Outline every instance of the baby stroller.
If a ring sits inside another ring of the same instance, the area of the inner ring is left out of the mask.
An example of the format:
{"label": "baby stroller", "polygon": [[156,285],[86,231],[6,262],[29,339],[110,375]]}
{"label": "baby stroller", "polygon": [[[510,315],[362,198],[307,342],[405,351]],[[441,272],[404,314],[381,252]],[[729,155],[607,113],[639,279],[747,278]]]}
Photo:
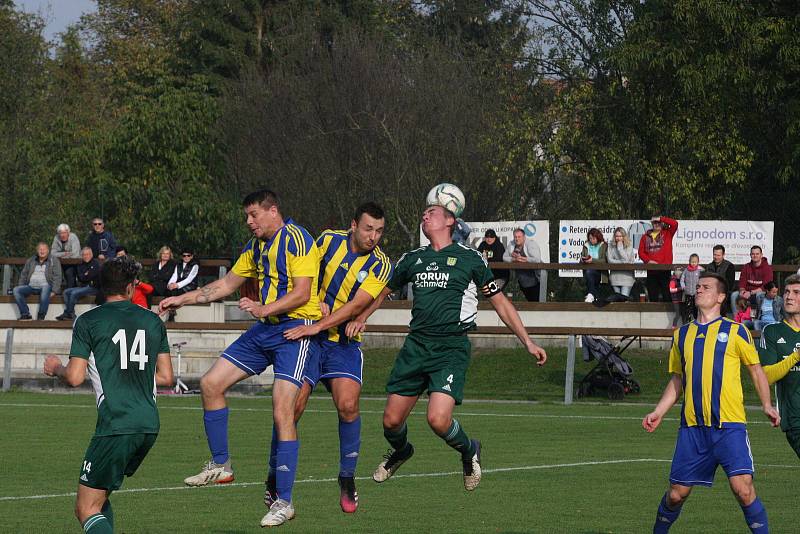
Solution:
{"label": "baby stroller", "polygon": [[637,381],[632,378],[633,370],[629,363],[622,357],[622,353],[635,341],[636,336],[623,337],[616,347],[603,337],[583,335],[582,339],[583,359],[588,362],[595,358],[599,362],[579,383],[577,391],[578,397],[586,397],[592,395],[597,390],[605,390],[610,400],[622,400],[626,394],[639,394],[640,386]]}

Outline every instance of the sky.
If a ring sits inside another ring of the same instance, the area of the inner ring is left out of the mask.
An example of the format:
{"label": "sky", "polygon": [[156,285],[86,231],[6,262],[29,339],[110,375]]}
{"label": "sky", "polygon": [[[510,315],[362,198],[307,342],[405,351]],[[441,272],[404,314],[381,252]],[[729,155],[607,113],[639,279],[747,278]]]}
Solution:
{"label": "sky", "polygon": [[83,13],[94,11],[96,8],[95,0],[14,0],[16,6],[23,11],[42,15],[47,25],[45,31],[45,37],[49,40],[53,40],[57,33],[63,32],[70,24],[77,22]]}

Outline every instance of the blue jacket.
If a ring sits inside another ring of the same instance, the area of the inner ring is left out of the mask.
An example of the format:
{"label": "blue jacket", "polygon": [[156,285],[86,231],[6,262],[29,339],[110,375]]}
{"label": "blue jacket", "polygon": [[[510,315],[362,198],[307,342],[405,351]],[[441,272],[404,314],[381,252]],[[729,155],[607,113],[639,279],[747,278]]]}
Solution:
{"label": "blue jacket", "polygon": [[104,258],[112,258],[115,256],[118,245],[112,233],[105,229],[102,233],[91,232],[87,240],[86,245],[92,249],[95,258],[99,258],[100,254],[106,257]]}

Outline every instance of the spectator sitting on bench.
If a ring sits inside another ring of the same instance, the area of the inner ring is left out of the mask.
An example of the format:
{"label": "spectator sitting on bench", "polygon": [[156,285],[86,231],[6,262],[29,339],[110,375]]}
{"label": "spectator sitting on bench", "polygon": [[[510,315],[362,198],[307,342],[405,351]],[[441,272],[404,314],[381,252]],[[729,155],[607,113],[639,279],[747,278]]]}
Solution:
{"label": "spectator sitting on bench", "polygon": [[37,245],[36,254],[27,260],[20,275],[19,285],[13,288],[13,295],[20,312],[19,320],[33,320],[26,301],[28,295],[35,294],[40,295],[40,301],[37,316],[37,320],[44,320],[48,309],[51,296],[59,294],[62,283],[62,273],[60,261],[55,257],[51,255],[47,244],[40,241]]}
{"label": "spectator sitting on bench", "polygon": [[764,285],[764,291],[756,294],[756,315],[753,322],[755,330],[762,331],[766,325],[776,323],[783,321],[784,316],[783,307],[783,300],[779,293],[779,289],[773,280]]}
{"label": "spectator sitting on bench", "polygon": [[159,250],[157,260],[153,265],[150,272],[150,282],[154,289],[154,295],[164,297],[173,295],[171,291],[166,288],[175,270],[176,265],[170,247],[166,246],[162,246]]}
{"label": "spectator sitting on bench", "polygon": [[751,306],[757,306],[757,293],[763,293],[765,284],[774,280],[772,268],[767,260],[763,255],[762,247],[756,245],[751,248],[750,255],[751,261],[743,266],[740,274],[739,283],[739,291],[734,292],[731,297],[734,302],[741,296],[750,300]]}
{"label": "spectator sitting on bench", "polygon": [[734,315],[734,321],[744,325],[750,329],[755,328],[752,319],[752,309],[749,300],[743,297],[739,297],[736,301],[736,311]]}
{"label": "spectator sitting on bench", "polygon": [[[51,247],[50,253],[60,261],[66,258],[73,259],[77,259],[81,258],[81,249],[79,239],[77,235],[71,232],[69,225],[63,223],[58,225]],[[71,288],[76,286],[76,265],[64,265],[62,262],[62,268],[66,284],[65,288]]]}
{"label": "spectator sitting on bench", "polygon": [[64,291],[65,312],[55,318],[60,321],[71,320],[75,318],[75,307],[77,303],[82,297],[97,295],[99,283],[101,266],[97,259],[93,258],[93,253],[91,248],[87,246],[81,250],[82,263],[76,267],[77,287],[69,288]]}

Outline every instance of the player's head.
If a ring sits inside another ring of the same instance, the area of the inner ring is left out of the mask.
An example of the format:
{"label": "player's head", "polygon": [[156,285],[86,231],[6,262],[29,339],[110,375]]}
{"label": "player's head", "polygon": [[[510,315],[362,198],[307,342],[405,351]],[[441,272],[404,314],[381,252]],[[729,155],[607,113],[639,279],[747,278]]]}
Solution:
{"label": "player's head", "polygon": [[424,234],[431,240],[431,235],[446,232],[447,236],[452,237],[457,223],[455,215],[444,207],[436,205],[432,205],[427,207],[423,213],[421,226]]}
{"label": "player's head", "polygon": [[783,305],[786,315],[794,315],[800,313],[800,275],[794,274],[789,276],[784,280]]}
{"label": "player's head", "polygon": [[103,265],[101,272],[101,279],[103,290],[106,296],[123,296],[130,298],[133,293],[134,280],[137,278],[141,265],[129,256],[120,256],[107,261]]}
{"label": "player's head", "polygon": [[269,238],[283,225],[283,221],[280,209],[280,203],[276,193],[267,189],[263,189],[251,193],[246,196],[242,203],[246,216],[246,223],[255,236],[259,238]]}
{"label": "player's head", "polygon": [[358,252],[363,253],[373,250],[378,244],[385,230],[385,219],[384,212],[381,206],[374,202],[370,201],[362,204],[356,209],[351,225],[351,233],[354,245]]}
{"label": "player's head", "polygon": [[710,272],[703,272],[699,277],[697,285],[697,290],[695,299],[695,303],[698,309],[705,312],[710,312],[716,307],[718,312],[725,300],[727,295],[727,283],[724,277],[716,273]]}

